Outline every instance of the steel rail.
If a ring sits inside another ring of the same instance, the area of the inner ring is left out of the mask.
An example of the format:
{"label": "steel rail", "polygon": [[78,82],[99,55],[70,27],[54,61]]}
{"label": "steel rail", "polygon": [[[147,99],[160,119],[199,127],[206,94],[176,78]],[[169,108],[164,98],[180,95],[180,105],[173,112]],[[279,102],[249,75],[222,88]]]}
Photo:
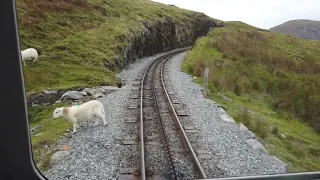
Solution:
{"label": "steel rail", "polygon": [[179,134],[181,135],[181,139],[186,143],[183,144],[186,144],[189,151],[196,166],[201,178],[204,179],[206,179],[207,178],[201,165],[195,153],[183,128],[178,117],[174,108],[171,100],[167,91],[165,84],[164,85],[163,70],[165,62],[161,65],[161,78],[162,86],[164,90],[171,109],[173,114],[174,114],[174,119],[178,127]]}
{"label": "steel rail", "polygon": [[141,180],[146,180],[146,176],[145,159],[145,154],[144,135],[144,126],[143,119],[144,121],[143,106],[144,108],[143,104],[144,84],[144,82],[146,78],[147,73],[153,64],[158,61],[174,55],[183,51],[184,51],[190,47],[186,47],[188,48],[184,48],[171,52],[170,52],[158,58],[149,65],[146,69],[141,80],[140,93],[140,121],[139,132],[140,150],[140,172]]}
{"label": "steel rail", "polygon": [[[156,95],[154,84],[155,76],[157,75],[156,71],[157,71],[156,69],[152,76],[152,88],[153,100],[154,100],[157,111],[157,116],[159,119],[161,127],[161,132],[163,137],[164,143],[164,147],[167,154],[167,157],[170,169],[171,177],[172,179],[177,180],[178,180],[178,175],[176,171],[175,166],[174,166],[172,157],[170,153],[170,148],[168,145],[168,141],[167,137],[165,133],[164,126],[164,124],[160,115],[160,108],[158,103],[158,99]],[[170,56],[164,59],[164,61],[165,61],[171,57],[173,56]],[[161,63],[160,61],[159,63]]]}

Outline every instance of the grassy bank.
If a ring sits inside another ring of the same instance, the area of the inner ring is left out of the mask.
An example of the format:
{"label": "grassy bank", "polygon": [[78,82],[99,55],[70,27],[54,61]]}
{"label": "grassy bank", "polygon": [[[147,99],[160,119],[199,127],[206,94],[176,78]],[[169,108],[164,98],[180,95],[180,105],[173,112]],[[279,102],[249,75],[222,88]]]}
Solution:
{"label": "grassy bank", "polygon": [[68,105],[66,104],[58,104],[60,105],[55,105],[43,107],[37,106],[28,108],[28,116],[31,128],[37,127],[36,131],[31,136],[32,147],[33,157],[34,161],[41,172],[42,172],[51,167],[49,163],[51,155],[56,151],[52,150],[48,150],[47,146],[52,148],[57,142],[64,133],[66,133],[67,129],[72,129],[72,124],[67,121],[61,118],[54,120],[52,117],[53,110],[58,107]]}
{"label": "grassy bank", "polygon": [[120,71],[119,66],[123,61],[122,52],[122,48],[128,44],[130,37],[140,33],[145,24],[151,25],[159,21],[163,21],[168,18],[179,24],[185,24],[189,22],[192,17],[202,16],[203,14],[181,9],[173,6],[168,6],[146,0],[110,0],[106,1],[98,0],[63,0],[47,1],[25,0],[17,0],[18,21],[21,49],[32,47],[36,48],[40,55],[38,63],[34,64],[28,63],[26,67],[23,67],[25,80],[25,85],[27,93],[31,93],[41,91],[50,88],[69,88],[78,86],[115,85],[116,81],[115,73]]}
{"label": "grassy bank", "polygon": [[[320,140],[319,131],[320,99],[319,94],[320,90],[319,81],[320,66],[318,60],[320,56],[320,43],[269,32],[238,22],[226,22],[225,27],[212,30],[207,36],[198,40],[192,49],[187,55],[182,65],[183,71],[198,77],[203,77],[204,67],[210,67],[209,80],[210,98],[220,103],[227,112],[238,122],[242,122],[259,137],[270,153],[287,163],[291,172],[320,171]],[[197,83],[202,84],[199,79]]]}

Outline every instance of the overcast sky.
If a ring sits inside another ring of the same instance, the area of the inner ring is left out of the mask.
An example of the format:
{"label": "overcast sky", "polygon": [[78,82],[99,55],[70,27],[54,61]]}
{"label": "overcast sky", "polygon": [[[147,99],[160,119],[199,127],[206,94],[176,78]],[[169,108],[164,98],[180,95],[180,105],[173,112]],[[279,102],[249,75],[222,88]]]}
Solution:
{"label": "overcast sky", "polygon": [[297,19],[301,19],[320,20],[320,0],[153,0],[153,1],[162,3],[167,4],[173,4],[181,8],[202,12],[211,17],[222,20],[226,21],[230,21],[234,20],[241,21],[246,23],[260,28],[267,29],[273,27],[289,20]]}

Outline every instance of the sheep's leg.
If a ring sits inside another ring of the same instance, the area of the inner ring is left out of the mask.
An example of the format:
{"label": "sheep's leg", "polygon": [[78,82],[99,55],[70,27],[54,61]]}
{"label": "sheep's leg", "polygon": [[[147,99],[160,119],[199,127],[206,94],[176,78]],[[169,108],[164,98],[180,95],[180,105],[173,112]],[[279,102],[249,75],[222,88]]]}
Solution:
{"label": "sheep's leg", "polygon": [[73,134],[76,133],[76,127],[78,126],[77,123],[77,119],[75,117],[71,117],[70,120],[72,122],[73,126]]}
{"label": "sheep's leg", "polygon": [[24,66],[26,66],[24,59],[23,62]]}
{"label": "sheep's leg", "polygon": [[106,124],[106,120],[104,115],[100,113],[99,114],[98,116],[102,119],[103,122],[103,126],[107,125]]}
{"label": "sheep's leg", "polygon": [[106,124],[106,120],[104,116],[102,116],[103,124],[104,127]]}
{"label": "sheep's leg", "polygon": [[76,128],[77,124],[75,123],[73,123],[73,134],[77,133],[76,132]]}
{"label": "sheep's leg", "polygon": [[39,58],[38,57],[34,58],[34,59],[33,63]]}

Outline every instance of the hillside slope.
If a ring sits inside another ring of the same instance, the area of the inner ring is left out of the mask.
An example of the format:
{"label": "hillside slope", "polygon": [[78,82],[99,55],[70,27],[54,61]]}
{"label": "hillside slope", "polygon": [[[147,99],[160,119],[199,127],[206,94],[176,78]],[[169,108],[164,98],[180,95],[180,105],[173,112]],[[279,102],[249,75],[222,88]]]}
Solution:
{"label": "hillside slope", "polygon": [[134,1],[128,0],[59,0],[51,1],[17,0],[18,23],[19,29],[21,49],[33,47],[39,51],[39,62],[35,64],[28,63],[24,70],[25,83],[27,94],[41,91],[49,88],[56,89],[61,89],[82,86],[109,85],[116,85],[117,81],[114,72],[118,72],[122,68],[130,61],[140,57],[181,47],[190,46],[196,38],[207,33],[211,27],[216,27],[215,21],[201,13],[183,10],[173,6],[168,6],[146,0],[138,0]]}
{"label": "hillside slope", "polygon": [[320,38],[320,21],[306,20],[293,20],[289,21],[279,25],[269,29],[274,32],[286,34],[305,39],[318,40],[319,42]]}
{"label": "hillside slope", "polygon": [[319,94],[320,90],[319,78],[320,70],[320,42],[306,40],[261,30],[238,22],[227,22],[225,27],[216,28],[209,32],[207,36],[199,39],[188,53],[182,65],[183,71],[197,77],[195,81],[201,84],[205,67],[209,67],[209,97],[217,102],[238,122],[242,122],[251,130],[256,133],[265,144],[269,152],[274,154],[289,165],[291,171],[320,171],[320,118],[320,98]]}

